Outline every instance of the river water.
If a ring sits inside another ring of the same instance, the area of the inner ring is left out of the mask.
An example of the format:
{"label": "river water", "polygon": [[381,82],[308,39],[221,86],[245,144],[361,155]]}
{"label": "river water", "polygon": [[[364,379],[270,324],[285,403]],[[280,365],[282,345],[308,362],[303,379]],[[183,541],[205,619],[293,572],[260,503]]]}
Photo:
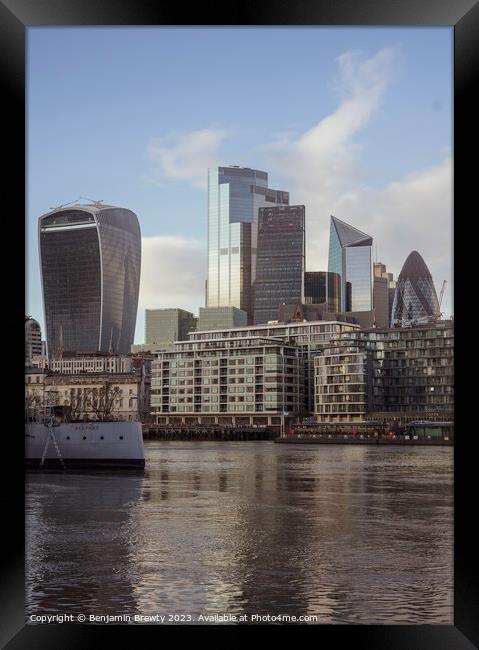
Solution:
{"label": "river water", "polygon": [[146,471],[142,472],[28,472],[26,487],[26,616],[45,614],[126,615],[174,615],[194,618],[214,614],[315,616],[316,623],[453,623],[453,451],[451,447],[382,447],[279,445],[269,442],[172,442],[146,441]]}

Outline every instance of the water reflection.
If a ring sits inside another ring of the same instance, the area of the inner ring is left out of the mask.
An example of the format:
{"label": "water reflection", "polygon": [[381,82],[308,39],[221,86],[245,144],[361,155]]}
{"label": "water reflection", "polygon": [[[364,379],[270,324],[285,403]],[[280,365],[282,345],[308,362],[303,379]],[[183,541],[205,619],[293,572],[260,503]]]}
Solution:
{"label": "water reflection", "polygon": [[136,533],[131,521],[131,513],[138,505],[144,480],[142,473],[128,472],[127,476],[117,473],[44,473],[32,472],[27,475],[26,492],[26,569],[27,613],[127,613],[137,607],[133,586],[135,567],[132,554]]}
{"label": "water reflection", "polygon": [[29,474],[27,489],[28,613],[65,612],[168,614],[316,614],[320,623],[452,623],[452,448],[287,447],[270,443],[197,443],[151,442],[147,444],[147,468],[143,476],[114,475]]}

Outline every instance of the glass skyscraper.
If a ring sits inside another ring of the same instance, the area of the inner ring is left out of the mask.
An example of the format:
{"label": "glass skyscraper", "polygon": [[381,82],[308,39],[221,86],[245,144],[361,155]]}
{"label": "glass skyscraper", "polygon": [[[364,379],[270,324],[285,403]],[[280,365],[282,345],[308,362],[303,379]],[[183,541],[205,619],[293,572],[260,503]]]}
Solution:
{"label": "glass skyscraper", "polygon": [[394,296],[391,319],[391,327],[429,319],[438,319],[440,315],[439,304],[432,277],[421,255],[416,251],[412,251],[406,260],[399,275]]}
{"label": "glass skyscraper", "polygon": [[372,250],[373,238],[331,215],[328,271],[341,275],[341,311],[368,311],[372,309]]}
{"label": "glass skyscraper", "polygon": [[134,338],[138,301],[141,258],[141,236],[138,220],[133,211],[97,203],[90,205],[76,205],[65,208],[59,208],[39,217],[39,250],[48,353],[51,359],[68,352],[90,353],[95,352],[129,353]]}
{"label": "glass skyscraper", "polygon": [[256,268],[255,281],[253,287],[254,306],[253,319],[254,324],[265,323],[271,320],[277,320],[279,305],[303,302],[303,283],[305,260],[305,206],[278,206],[276,207],[260,208],[258,212],[258,226]]}
{"label": "glass skyscraper", "polygon": [[305,295],[304,304],[322,304],[326,305],[328,310],[332,312],[339,312],[341,307],[341,276],[336,273],[321,271],[315,271],[311,272],[305,272],[304,277],[304,293]]}
{"label": "glass skyscraper", "polygon": [[289,193],[268,188],[268,173],[253,169],[231,166],[210,169],[208,177],[208,265],[206,295],[206,307],[234,306],[247,312],[250,318],[252,314],[251,286],[254,281],[256,268],[257,222],[259,208],[277,205],[287,205],[289,201]]}

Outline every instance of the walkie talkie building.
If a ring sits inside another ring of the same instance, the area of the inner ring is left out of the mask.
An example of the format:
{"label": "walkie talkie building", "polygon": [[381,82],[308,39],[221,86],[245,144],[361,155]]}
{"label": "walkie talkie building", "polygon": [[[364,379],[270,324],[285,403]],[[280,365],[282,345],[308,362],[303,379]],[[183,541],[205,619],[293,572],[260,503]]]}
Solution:
{"label": "walkie talkie building", "polygon": [[129,353],[134,337],[138,302],[141,260],[141,235],[137,216],[131,210],[99,204],[77,205],[53,210],[39,218],[39,251],[48,354],[50,360],[68,352],[92,353],[96,352]]}

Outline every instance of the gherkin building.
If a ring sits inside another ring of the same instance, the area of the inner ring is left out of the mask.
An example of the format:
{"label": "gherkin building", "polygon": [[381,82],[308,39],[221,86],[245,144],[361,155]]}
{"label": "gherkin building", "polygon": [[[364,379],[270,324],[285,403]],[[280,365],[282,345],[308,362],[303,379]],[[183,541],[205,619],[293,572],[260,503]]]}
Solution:
{"label": "gherkin building", "polygon": [[412,251],[407,258],[403,266],[398,279],[393,302],[391,320],[391,327],[404,325],[439,318],[440,314],[439,304],[432,277],[421,255],[416,251]]}

